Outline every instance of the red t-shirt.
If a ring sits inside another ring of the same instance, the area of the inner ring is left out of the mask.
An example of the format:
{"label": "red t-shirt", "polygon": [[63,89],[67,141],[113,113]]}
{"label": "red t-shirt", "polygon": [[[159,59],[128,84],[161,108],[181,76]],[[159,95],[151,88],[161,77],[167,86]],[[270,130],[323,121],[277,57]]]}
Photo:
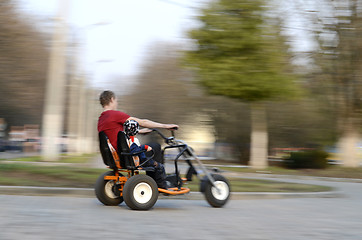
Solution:
{"label": "red t-shirt", "polygon": [[129,115],[123,112],[112,110],[103,111],[98,120],[98,132],[102,131],[106,134],[110,141],[113,147],[117,150],[117,136],[119,131],[123,131],[123,125],[126,120],[130,117]]}

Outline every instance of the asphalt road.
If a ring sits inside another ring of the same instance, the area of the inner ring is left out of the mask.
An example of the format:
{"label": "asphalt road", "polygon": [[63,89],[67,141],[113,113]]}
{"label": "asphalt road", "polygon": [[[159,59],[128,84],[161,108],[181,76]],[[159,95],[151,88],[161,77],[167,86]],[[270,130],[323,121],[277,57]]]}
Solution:
{"label": "asphalt road", "polygon": [[100,204],[96,198],[81,198],[73,197],[0,195],[0,240],[26,239],[28,240],[57,239],[216,239],[289,240],[306,239],[311,240],[362,239],[362,192],[361,183],[306,180],[293,180],[289,181],[305,182],[335,186],[345,196],[336,198],[299,198],[232,200],[222,209],[211,208],[205,200],[159,199],[151,211],[131,211],[124,203],[115,207],[107,207]]}
{"label": "asphalt road", "polygon": [[[211,208],[205,200],[159,199],[152,210],[144,212],[130,210],[124,203],[116,207],[105,207],[95,197],[45,196],[0,195],[0,240],[27,240],[100,239],[211,239],[292,240],[329,240],[340,239],[347,240],[362,239],[362,182],[344,182],[340,180],[311,178],[290,179],[283,177],[282,181],[327,185],[336,187],[341,197],[321,197],[279,198],[233,199],[223,208],[219,209]],[[243,177],[269,178],[281,178],[281,176],[243,174]],[[96,167],[104,167],[101,161],[96,161]],[[184,171],[187,166],[182,166]],[[173,167],[169,163],[167,167]]]}

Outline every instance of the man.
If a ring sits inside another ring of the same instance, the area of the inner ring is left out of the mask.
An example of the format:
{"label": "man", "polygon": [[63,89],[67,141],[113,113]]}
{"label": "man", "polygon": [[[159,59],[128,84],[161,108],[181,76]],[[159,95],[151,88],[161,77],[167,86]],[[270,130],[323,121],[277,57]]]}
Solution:
{"label": "man", "polygon": [[[113,147],[117,150],[117,136],[119,131],[124,131],[123,127],[124,123],[128,120],[133,120],[137,121],[140,126],[145,128],[139,131],[139,133],[146,133],[150,131],[148,128],[159,128],[170,129],[178,128],[178,125],[174,124],[164,124],[156,122],[146,119],[141,119],[134,117],[132,117],[125,113],[117,110],[117,100],[115,94],[111,91],[103,91],[100,96],[100,103],[104,110],[100,116],[98,122],[98,132],[102,131],[106,134],[110,141]],[[158,187],[163,187],[162,185]]]}
{"label": "man", "polygon": [[174,124],[164,124],[156,122],[146,119],[141,119],[134,117],[132,117],[125,113],[117,110],[117,102],[115,94],[111,91],[103,91],[100,96],[100,103],[104,110],[100,116],[98,122],[98,132],[103,131],[108,137],[113,147],[117,150],[117,135],[119,131],[123,131],[123,124],[128,120],[134,120],[138,122],[140,126],[147,129],[141,129],[138,133],[146,133],[150,131],[150,130],[146,128],[158,128],[171,129],[178,128],[178,125]]}

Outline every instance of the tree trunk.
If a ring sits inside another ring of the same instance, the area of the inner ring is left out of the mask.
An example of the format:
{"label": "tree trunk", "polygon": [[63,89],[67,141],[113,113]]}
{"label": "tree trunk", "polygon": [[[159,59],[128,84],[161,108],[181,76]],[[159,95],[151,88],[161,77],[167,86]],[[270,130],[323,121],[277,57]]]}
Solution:
{"label": "tree trunk", "polygon": [[260,169],[266,168],[268,165],[268,134],[267,129],[266,112],[264,103],[251,103],[251,142],[250,161],[249,166],[253,168]]}
{"label": "tree trunk", "polygon": [[358,128],[354,125],[353,120],[349,119],[348,119],[345,124],[343,134],[339,141],[339,151],[341,158],[342,163],[344,167],[359,167],[359,161],[357,149],[357,145],[359,140]]}

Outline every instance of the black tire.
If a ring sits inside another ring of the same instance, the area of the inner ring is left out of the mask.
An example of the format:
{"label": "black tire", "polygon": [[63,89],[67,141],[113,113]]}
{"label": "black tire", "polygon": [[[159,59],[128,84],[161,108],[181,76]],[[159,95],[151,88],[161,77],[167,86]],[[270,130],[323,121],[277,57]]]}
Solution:
{"label": "black tire", "polygon": [[230,195],[230,185],[227,179],[221,175],[217,174],[211,174],[215,181],[214,184],[218,187],[220,191],[218,191],[218,189],[214,187],[208,179],[206,179],[200,184],[204,184],[201,188],[205,195],[205,197],[208,203],[213,207],[219,208],[225,205],[229,199]]}
{"label": "black tire", "polygon": [[155,181],[150,177],[146,175],[140,174],[142,175],[136,175],[132,177],[125,183],[123,191],[123,197],[125,202],[128,207],[134,210],[148,210],[153,207],[156,202],[158,198],[158,187]]}
{"label": "black tire", "polygon": [[106,176],[114,176],[114,173],[111,171],[105,173],[98,177],[98,178],[95,185],[95,192],[97,199],[105,205],[110,206],[116,206],[123,202],[123,197],[120,196],[120,193],[118,189],[113,180],[104,180],[105,175]]}

